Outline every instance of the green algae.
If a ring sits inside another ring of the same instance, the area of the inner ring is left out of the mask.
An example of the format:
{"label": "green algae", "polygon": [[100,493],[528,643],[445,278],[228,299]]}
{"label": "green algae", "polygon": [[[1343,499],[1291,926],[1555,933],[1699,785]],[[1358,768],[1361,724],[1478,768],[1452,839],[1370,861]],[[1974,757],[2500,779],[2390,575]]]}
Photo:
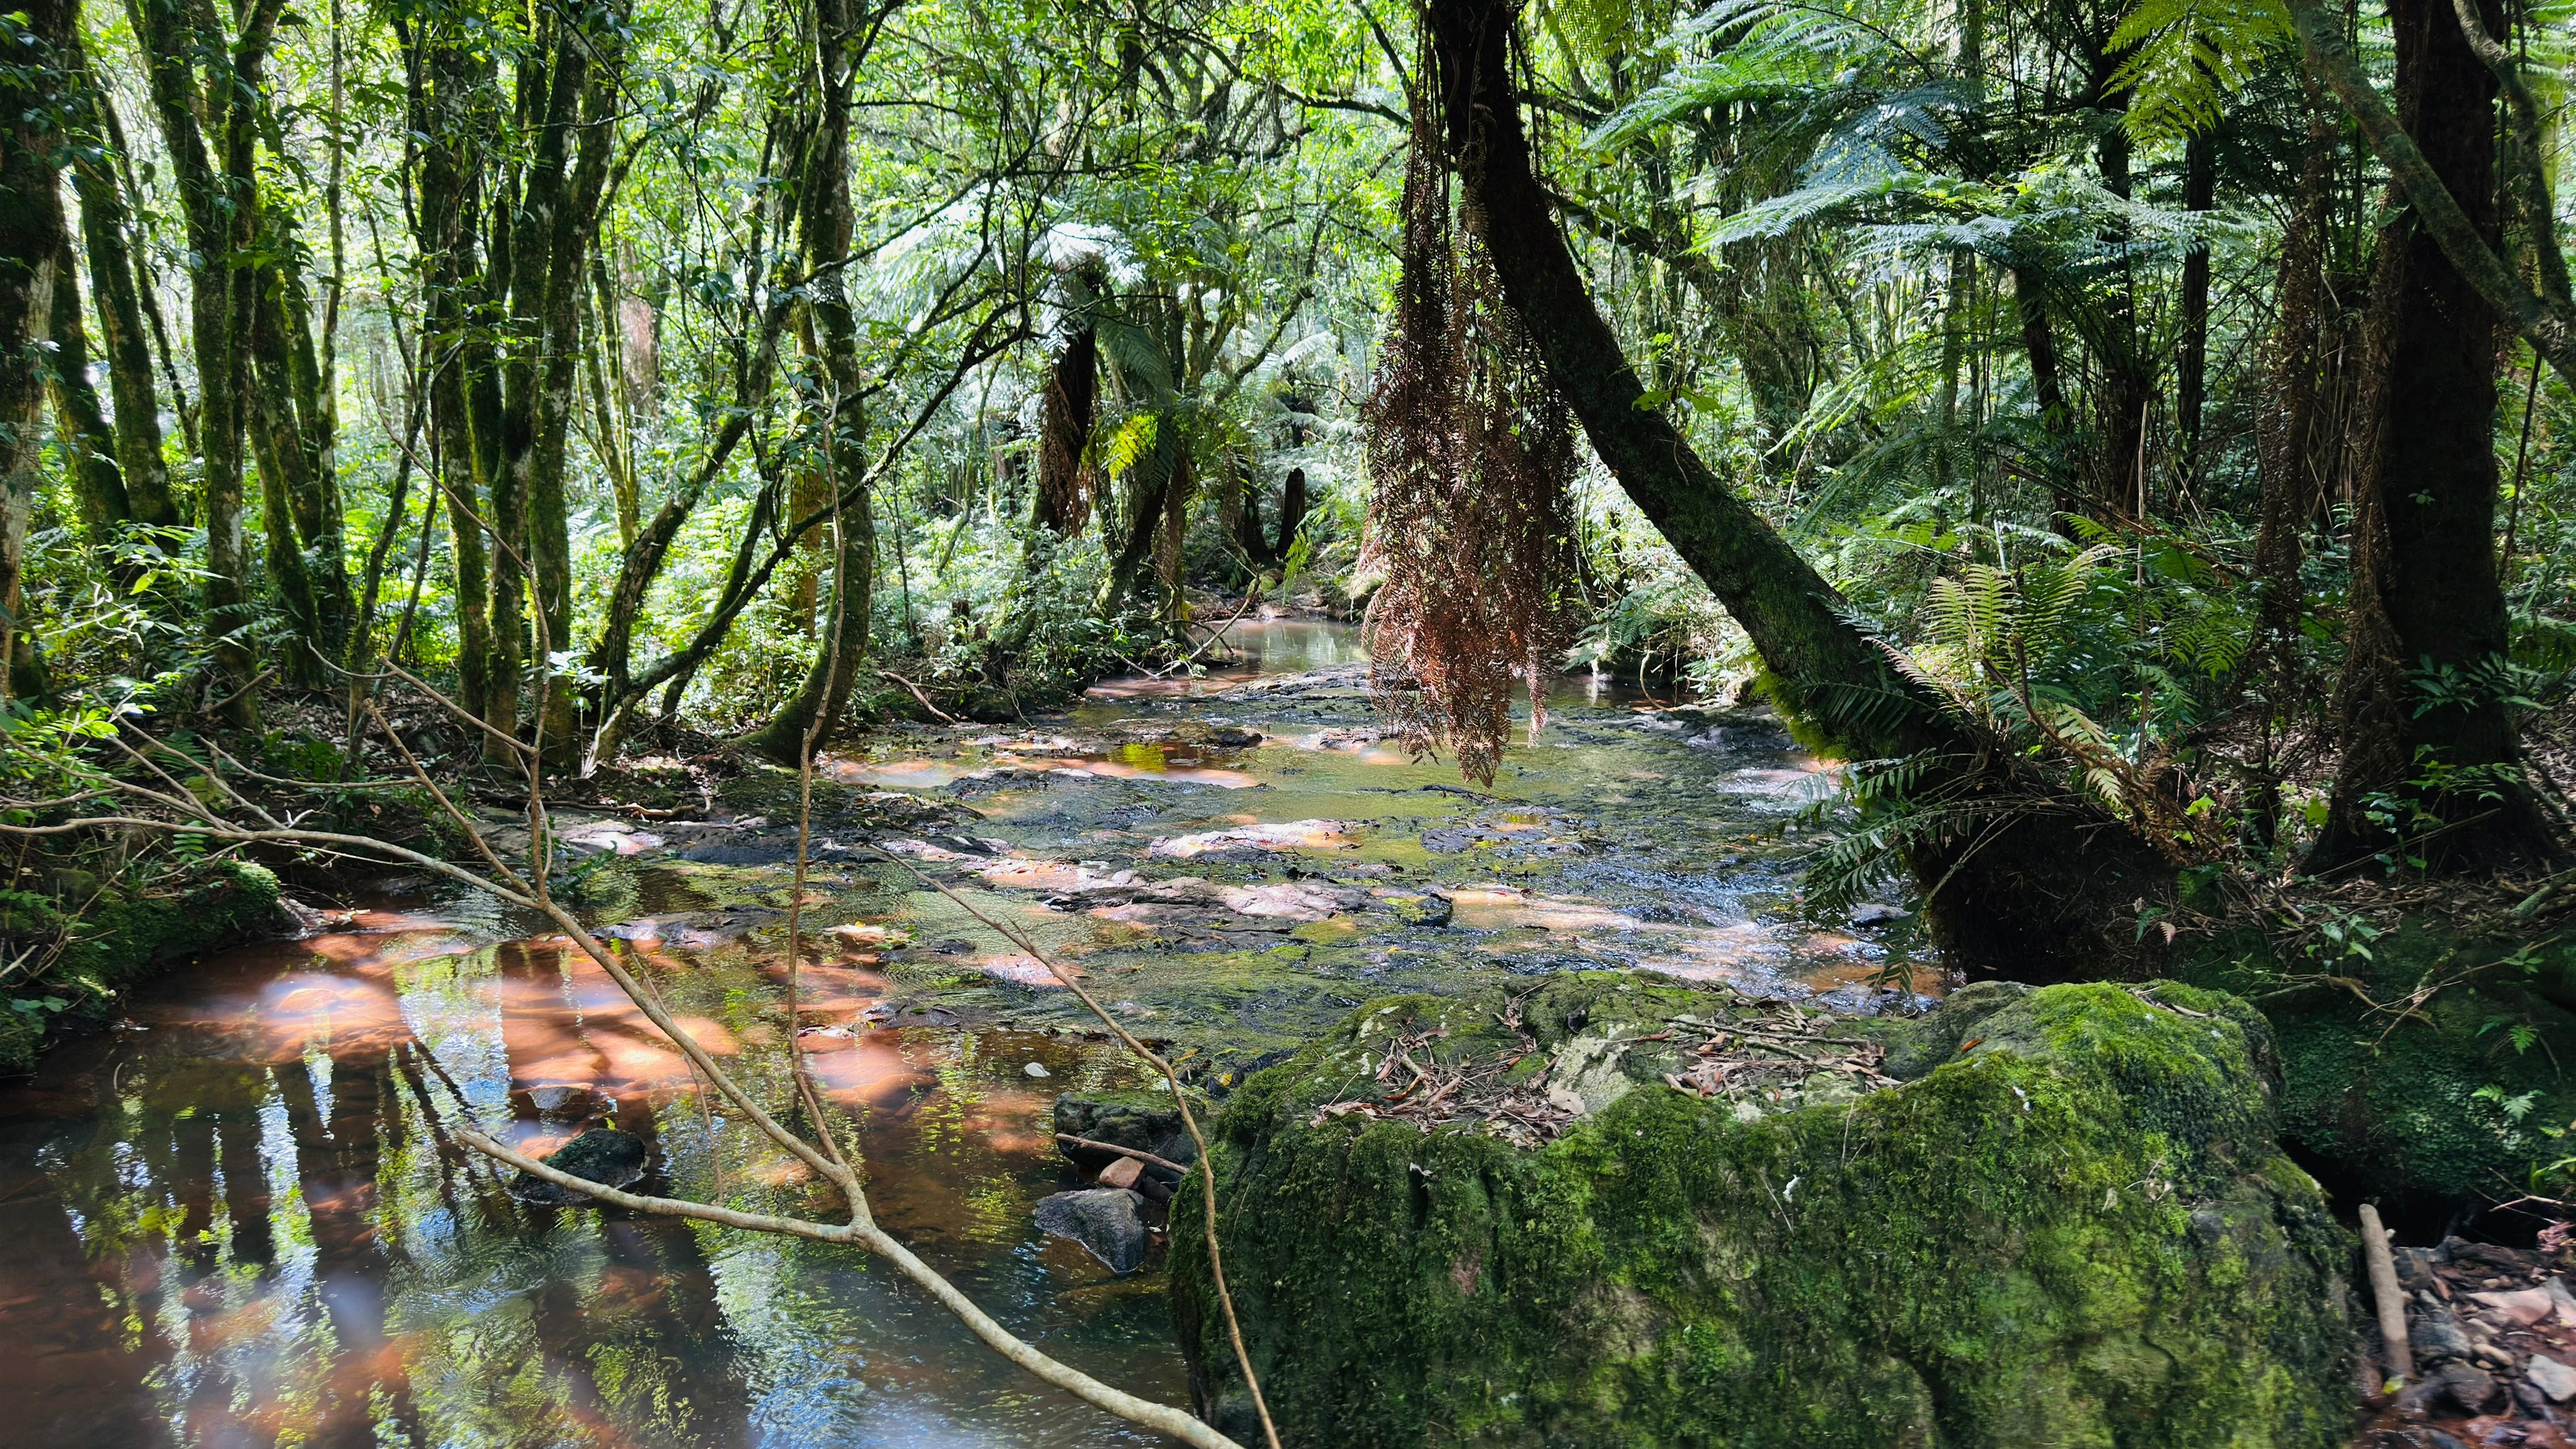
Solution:
{"label": "green algae", "polygon": [[[2262,1016],[2231,998],[2182,986],[1973,987],[1928,1021],[1835,1023],[1837,1034],[1878,1043],[1902,1087],[1790,1093],[1783,1102],[1702,1100],[1660,1085],[1672,1044],[1637,1041],[1679,1015],[1723,1023],[1763,1009],[1739,998],[1591,974],[1553,980],[1517,1006],[1532,1048],[1555,1058],[1586,1042],[1631,1042],[1612,1059],[1631,1084],[1541,1149],[1522,1150],[1468,1121],[1433,1128],[1317,1109],[1382,1093],[1362,1067],[1399,1027],[1450,1064],[1518,1049],[1511,997],[1376,1002],[1288,1064],[1252,1078],[1227,1105],[1213,1146],[1225,1192],[1228,1279],[1282,1434],[1297,1445],[1887,1445],[2326,1446],[2347,1427],[2345,1240],[2315,1184],[2274,1145],[2269,1033]],[[1195,1207],[1174,1209],[1174,1304],[1205,1411],[1239,1433],[1251,1427],[1211,1297]]]}

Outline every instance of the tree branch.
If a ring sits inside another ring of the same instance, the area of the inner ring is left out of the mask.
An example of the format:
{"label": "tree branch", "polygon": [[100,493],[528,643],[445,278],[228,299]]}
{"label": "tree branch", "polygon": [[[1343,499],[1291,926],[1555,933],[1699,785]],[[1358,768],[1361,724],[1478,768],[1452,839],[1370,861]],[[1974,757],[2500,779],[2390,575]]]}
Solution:
{"label": "tree branch", "polygon": [[[2419,222],[2466,282],[2571,385],[2576,385],[2576,311],[2532,293],[2486,242],[2369,80],[2343,36],[2339,17],[2324,10],[2317,0],[2284,0],[2310,71],[2341,98],[2411,206]],[[2535,245],[2554,253],[2554,238],[2535,238]]]}

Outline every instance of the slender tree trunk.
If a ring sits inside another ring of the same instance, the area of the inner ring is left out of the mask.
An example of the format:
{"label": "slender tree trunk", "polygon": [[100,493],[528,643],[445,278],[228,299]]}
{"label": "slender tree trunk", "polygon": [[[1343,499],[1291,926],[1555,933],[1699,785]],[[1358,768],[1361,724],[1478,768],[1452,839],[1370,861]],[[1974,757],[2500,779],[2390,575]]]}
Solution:
{"label": "slender tree trunk", "polygon": [[849,102],[856,21],[852,0],[817,0],[814,26],[818,83],[816,122],[806,137],[798,204],[799,240],[809,281],[803,334],[815,354],[823,395],[809,399],[824,431],[822,453],[836,544],[832,592],[815,660],[797,693],[750,738],[750,745],[773,758],[792,763],[831,738],[868,647],[876,535],[867,490],[866,419],[855,401],[866,393],[857,353],[857,330],[843,280],[854,225],[848,184]]}
{"label": "slender tree trunk", "polygon": [[313,558],[297,525],[295,500],[313,486],[306,475],[309,465],[282,355],[285,347],[268,267],[245,268],[250,294],[249,342],[240,371],[247,383],[245,431],[260,480],[266,569],[296,636],[285,667],[293,681],[309,687],[322,685],[328,677],[325,660],[336,659],[341,651],[325,638],[325,613],[312,576]]}
{"label": "slender tree trunk", "polygon": [[[2196,481],[2200,475],[2200,454],[2205,403],[2212,257],[2205,243],[2187,252],[2182,268],[2181,335],[2177,353],[2176,417],[2184,477]],[[2184,209],[2202,215],[2214,209],[2216,172],[2215,137],[2205,133],[2191,136],[2186,142]]]}
{"label": "slender tree trunk", "polygon": [[[2351,603],[2346,664],[2335,695],[2342,752],[2330,820],[2309,860],[2318,869],[2395,847],[2438,868],[2479,869],[2550,857],[2557,849],[2520,768],[2514,722],[2496,674],[2508,648],[2508,621],[2495,557],[2497,316],[2406,211],[2384,227],[2372,297],[2366,443],[2353,523]],[[2399,121],[2490,247],[2497,242],[2494,76],[2467,46],[2450,0],[2391,0]],[[2501,9],[2488,4],[2482,17],[2491,34],[2500,30]]]}
{"label": "slender tree trunk", "polygon": [[149,333],[129,238],[134,225],[115,166],[123,148],[121,128],[114,123],[109,99],[98,86],[85,58],[79,57],[75,115],[89,145],[74,153],[70,170],[81,211],[81,237],[114,409],[116,459],[128,506],[125,514],[135,522],[154,528],[174,527],[180,519],[169,489]]}
{"label": "slender tree trunk", "polygon": [[67,235],[61,239],[54,267],[50,324],[54,353],[45,369],[64,452],[71,462],[75,495],[85,534],[94,548],[112,543],[116,529],[131,517],[131,506],[117,458],[116,437],[89,376],[90,364],[77,277],[80,269]]}
{"label": "slender tree trunk", "polygon": [[567,20],[549,19],[539,52],[523,61],[520,108],[536,127],[536,140],[513,211],[509,270],[510,344],[503,370],[502,457],[494,509],[496,530],[521,554],[495,568],[495,653],[491,705],[515,713],[523,565],[530,588],[540,690],[536,704],[547,767],[567,768],[576,756],[571,678],[551,660],[571,647],[569,517],[564,476],[580,349],[579,304],[588,248],[595,234],[613,137],[621,53],[616,21],[575,31]]}
{"label": "slender tree trunk", "polygon": [[42,417],[46,399],[44,343],[54,321],[63,225],[54,173],[63,138],[48,122],[59,86],[45,50],[59,47],[73,31],[71,0],[37,0],[24,11],[27,31],[38,43],[37,54],[12,56],[10,66],[0,69],[0,700],[43,693],[33,631],[25,615],[24,552],[34,496],[42,474]]}
{"label": "slender tree trunk", "polygon": [[1197,490],[1197,480],[1192,455],[1184,449],[1179,459],[1174,480],[1164,491],[1155,550],[1155,562],[1162,593],[1165,618],[1176,621],[1180,618],[1183,599],[1187,510]]}
{"label": "slender tree trunk", "polygon": [[2087,515],[2087,501],[2077,481],[2077,460],[2074,455],[2073,415],[2064,390],[2063,367],[2048,303],[2034,270],[2017,266],[2011,271],[2016,310],[2043,431],[2052,454],[2045,461],[2054,512],[2067,517]]}
{"label": "slender tree trunk", "polygon": [[1784,704],[1858,758],[1925,757],[1927,785],[1945,782],[1963,804],[1991,798],[2004,806],[1977,839],[1919,845],[1909,861],[1927,889],[1927,915],[1950,960],[2029,979],[2118,975],[2151,969],[2155,948],[2136,939],[2135,900],[2168,898],[2172,874],[2156,851],[2118,823],[2064,797],[2036,810],[2009,803],[2038,798],[2041,790],[1936,710],[1848,620],[1848,605],[1703,462],[1660,411],[1641,405],[1641,382],[1587,291],[1536,178],[1509,75],[1509,0],[1432,0],[1428,13],[1450,146],[1509,302],[1519,311],[1555,383],[1613,476],[1750,635]]}
{"label": "slender tree trunk", "polygon": [[[264,55],[283,0],[254,0],[230,46],[221,34],[198,31],[178,0],[129,0],[129,11],[146,58],[147,79],[185,216],[191,251],[191,328],[201,396],[197,444],[202,463],[203,519],[206,537],[202,627],[218,667],[209,692],[226,700],[224,715],[235,727],[255,727],[258,715],[252,684],[257,663],[244,637],[250,619],[249,554],[243,519],[243,339],[253,272],[247,259],[255,200],[254,135],[250,112]],[[192,57],[209,57],[202,87]]]}
{"label": "slender tree trunk", "polygon": [[[2115,278],[2107,282],[2095,333],[2088,337],[2100,377],[2098,401],[2100,450],[2093,460],[2093,507],[2102,518],[2129,516],[2143,520],[2150,511],[2146,453],[2149,416],[2157,392],[2158,370],[2140,323],[2135,265],[2128,252],[2132,236],[2125,220],[2114,220],[2101,238],[2120,257]],[[2132,147],[2126,128],[2114,124],[2097,142],[2097,163],[2105,190],[2125,200],[2133,193]],[[2110,84],[2118,59],[2106,51],[2095,54],[2095,107],[2116,112],[2124,99]]]}
{"label": "slender tree trunk", "polygon": [[426,481],[442,496],[450,532],[459,641],[458,664],[462,705],[479,719],[490,717],[493,646],[489,553],[482,508],[485,450],[495,440],[477,425],[477,397],[490,369],[490,347],[476,321],[488,290],[476,246],[482,193],[479,153],[490,134],[489,115],[479,101],[491,74],[447,17],[438,17],[407,38],[410,125],[420,139],[414,190],[415,245],[424,265],[424,318],[420,341],[436,472]]}
{"label": "slender tree trunk", "polygon": [[2328,231],[2332,225],[2336,127],[2310,83],[2307,136],[2295,208],[2284,233],[2276,283],[2277,319],[2267,347],[2271,406],[2263,410],[2257,445],[2262,497],[2253,565],[2257,598],[2254,636],[2239,674],[2262,713],[2255,808],[2258,833],[2266,843],[2276,839],[2280,820],[2280,753],[2293,722],[2306,711],[2307,691],[2301,688],[2301,621],[2306,608],[2301,579],[2305,526],[2318,510],[2321,491],[2321,378],[2334,363],[2326,354],[2330,334],[2323,315],[2332,301],[2327,287]]}
{"label": "slender tree trunk", "polygon": [[274,329],[295,429],[291,441],[301,458],[291,499],[297,534],[304,544],[316,604],[317,642],[327,658],[345,655],[353,606],[347,570],[344,507],[337,471],[337,411],[324,349],[317,347],[310,303],[301,268],[291,260],[301,251],[292,238],[292,218],[272,208],[266,218],[276,235],[270,250],[282,259],[273,263],[261,296],[270,313],[260,321],[263,329]]}

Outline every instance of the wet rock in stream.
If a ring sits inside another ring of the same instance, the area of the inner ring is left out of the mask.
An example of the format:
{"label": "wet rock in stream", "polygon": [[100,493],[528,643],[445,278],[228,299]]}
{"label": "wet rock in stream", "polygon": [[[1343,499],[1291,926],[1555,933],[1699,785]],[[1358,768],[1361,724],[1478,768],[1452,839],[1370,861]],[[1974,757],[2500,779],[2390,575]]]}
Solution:
{"label": "wet rock in stream", "polygon": [[[1053,1109],[1054,1128],[1062,1154],[1078,1166],[1097,1171],[1117,1161],[1119,1155],[1061,1140],[1067,1137],[1145,1152],[1186,1166],[1196,1162],[1196,1148],[1169,1093],[1144,1091],[1064,1093],[1056,1099]],[[1203,1122],[1211,1115],[1205,1105],[1198,1106]]]}
{"label": "wet rock in stream", "polygon": [[1035,1225],[1047,1233],[1075,1241],[1115,1273],[1130,1273],[1144,1262],[1148,1232],[1141,1213],[1146,1198],[1131,1189],[1095,1188],[1054,1194],[1039,1201],[1034,1210]]}
{"label": "wet rock in stream", "polygon": [[[643,1177],[649,1155],[642,1139],[620,1130],[597,1128],[583,1133],[540,1161],[567,1173],[616,1189],[628,1186]],[[579,1206],[594,1200],[588,1195],[521,1170],[512,1177],[507,1188],[512,1196],[527,1203],[557,1206]]]}

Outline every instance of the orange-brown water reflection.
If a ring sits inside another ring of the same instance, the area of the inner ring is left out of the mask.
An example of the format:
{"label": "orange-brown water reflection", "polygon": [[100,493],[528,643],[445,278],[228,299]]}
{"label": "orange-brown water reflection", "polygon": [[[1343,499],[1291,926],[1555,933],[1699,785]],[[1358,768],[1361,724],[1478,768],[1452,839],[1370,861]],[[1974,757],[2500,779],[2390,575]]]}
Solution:
{"label": "orange-brown water reflection", "polygon": [[[347,932],[233,952],[177,974],[130,1012],[136,1028],[58,1049],[33,1082],[0,1092],[0,1331],[0,1443],[57,1446],[343,1444],[487,1445],[1121,1444],[1150,1442],[1018,1376],[917,1295],[845,1252],[624,1215],[521,1205],[441,1132],[466,1114],[539,1151],[605,1116],[652,1144],[646,1188],[787,1212],[828,1210],[798,1166],[700,1101],[686,1062],[596,966],[545,938],[482,945],[420,918],[366,916]],[[786,1043],[795,1039],[867,1167],[876,1213],[1019,1331],[1121,1385],[1174,1402],[1185,1394],[1159,1302],[1111,1291],[1096,1264],[1048,1247],[1028,1219],[1034,1199],[1063,1185],[1045,1115],[1055,1089],[1124,1078],[1099,1046],[1036,1033],[882,1030],[860,1019],[885,982],[862,964],[812,964],[799,973],[800,1039],[785,1020],[783,969],[741,950],[636,952],[672,1013],[774,1100],[782,1095]]]}

